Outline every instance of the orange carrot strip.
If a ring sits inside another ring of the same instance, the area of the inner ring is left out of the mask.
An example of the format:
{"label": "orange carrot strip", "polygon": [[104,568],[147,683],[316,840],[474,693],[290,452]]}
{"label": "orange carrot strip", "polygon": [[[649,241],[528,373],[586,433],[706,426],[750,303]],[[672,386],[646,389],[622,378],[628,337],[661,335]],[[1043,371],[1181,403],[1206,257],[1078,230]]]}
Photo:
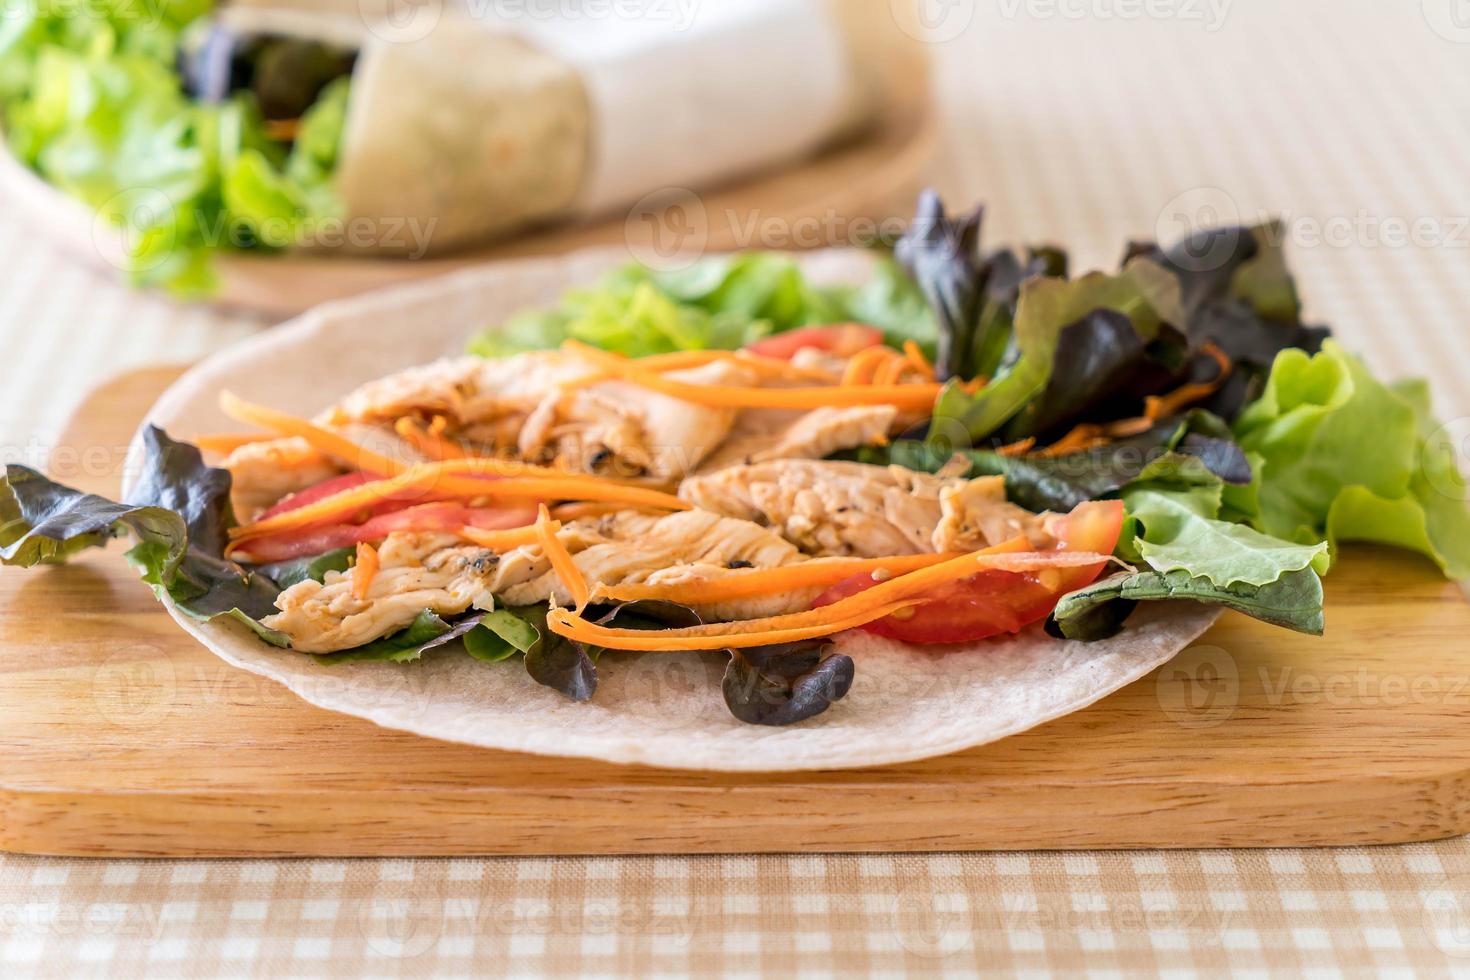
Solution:
{"label": "orange carrot strip", "polygon": [[389,479],[376,481],[346,490],[299,508],[233,529],[229,533],[233,539],[244,540],[289,529],[311,525],[354,514],[392,495],[419,491],[436,499],[513,498],[615,501],[665,510],[688,510],[692,505],[672,495],[653,490],[574,477],[482,479],[455,474],[449,467],[462,463],[494,461],[459,460],[445,463],[422,464]]}
{"label": "orange carrot strip", "polygon": [[543,503],[539,509],[539,517],[535,526],[538,533],[538,539],[558,579],[570,594],[579,612],[587,605],[590,593],[586,580],[577,566],[571,554],[559,540],[556,533],[562,525],[551,519],[546,507]]}
{"label": "orange carrot strip", "polygon": [[934,368],[925,355],[916,341],[910,339],[904,341],[903,346],[904,353],[910,364],[924,376],[932,380],[935,376]]}
{"label": "orange carrot strip", "polygon": [[1228,356],[1212,342],[1203,346],[1203,351],[1215,360],[1219,368],[1217,376],[1208,382],[1186,384],[1161,396],[1151,396],[1145,399],[1145,417],[1156,421],[1176,414],[1186,406],[1213,394],[1231,374],[1234,366]]}
{"label": "orange carrot strip", "polygon": [[356,547],[356,560],[351,570],[351,589],[353,597],[359,600],[365,599],[373,580],[380,568],[381,564],[377,550],[367,542],[359,542]]}
{"label": "orange carrot strip", "polygon": [[582,518],[602,516],[634,508],[614,502],[579,502],[558,505],[552,508],[551,513],[554,519],[562,521],[570,521]]}
{"label": "orange carrot strip", "polygon": [[416,420],[410,417],[403,417],[398,419],[394,425],[394,430],[398,436],[423,455],[438,461],[466,458],[469,454],[455,442],[420,426]]}
{"label": "orange carrot strip", "polygon": [[891,352],[880,344],[857,351],[849,360],[841,380],[841,385],[848,386],[871,383],[874,379],[873,374],[879,364],[887,359]]}
{"label": "orange carrot strip", "polygon": [[[639,643],[639,638],[610,637],[599,627],[564,609],[551,609],[547,617],[548,627],[554,632],[572,639],[611,649],[654,651],[704,650],[719,648],[748,648],[822,637],[863,625],[923,603],[923,600],[906,599],[879,606],[850,617],[816,625],[734,634],[690,641],[677,639],[674,646],[662,641],[651,641],[654,645]],[[646,631],[650,634],[664,631]]]}
{"label": "orange carrot strip", "polygon": [[595,598],[621,602],[655,599],[701,604],[788,591],[823,587],[840,582],[855,575],[883,570],[898,575],[962,556],[956,553],[930,554],[878,558],[849,558],[817,559],[783,567],[734,571],[716,578],[657,584],[639,584],[597,587]]}
{"label": "orange carrot strip", "polygon": [[403,461],[387,457],[361,446],[342,436],[302,418],[242,400],[228,391],[222,391],[219,397],[220,407],[225,414],[238,421],[250,423],[282,434],[301,437],[320,452],[347,464],[351,468],[391,476],[404,472],[411,465]]}
{"label": "orange carrot strip", "polygon": [[563,345],[614,371],[625,380],[680,400],[713,407],[810,409],[831,406],[892,404],[902,408],[921,411],[930,409],[942,386],[935,384],[910,384],[890,386],[759,388],[689,384],[668,379],[658,374],[639,370],[635,363],[573,341],[568,341]]}
{"label": "orange carrot strip", "polygon": [[220,433],[198,436],[193,439],[193,443],[201,449],[223,455],[227,455],[242,446],[260,442],[269,441],[277,437],[269,434],[233,433]]}
{"label": "orange carrot strip", "polygon": [[745,621],[666,630],[644,631],[604,627],[582,620],[574,622],[563,616],[551,629],[564,635],[573,635],[562,630],[575,630],[575,638],[617,649],[659,650],[697,650],[732,645],[749,646],[778,641],[765,639],[760,643],[745,642],[751,633],[767,637],[783,631],[818,630],[807,635],[822,636],[822,629],[833,631],[881,618],[872,611],[895,603],[901,606],[930,587],[990,569],[1026,571],[1058,567],[1078,567],[1111,561],[1110,556],[1084,552],[1013,552],[1013,541],[901,575],[831,604],[805,612]]}
{"label": "orange carrot strip", "polygon": [[1033,437],[1028,437],[1001,447],[996,450],[997,454],[1005,456],[1016,456],[1025,455],[1035,444],[1037,440]]}
{"label": "orange carrot strip", "polygon": [[876,385],[892,385],[900,382],[903,372],[912,366],[905,356],[895,354],[883,363],[874,374],[872,382]]}
{"label": "orange carrot strip", "polygon": [[539,529],[534,525],[506,530],[489,530],[467,526],[461,527],[454,533],[472,543],[499,552],[505,552],[521,546],[539,542]]}

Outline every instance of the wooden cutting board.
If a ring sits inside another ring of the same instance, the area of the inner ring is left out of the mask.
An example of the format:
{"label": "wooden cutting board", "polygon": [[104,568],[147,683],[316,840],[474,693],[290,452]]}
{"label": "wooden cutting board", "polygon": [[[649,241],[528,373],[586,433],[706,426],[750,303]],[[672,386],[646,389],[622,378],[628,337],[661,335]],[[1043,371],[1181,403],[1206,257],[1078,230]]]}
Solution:
{"label": "wooden cutting board", "polygon": [[[72,855],[422,855],[1250,846],[1383,843],[1432,839],[1470,832],[1470,604],[1426,562],[1400,553],[1366,548],[1350,552],[1328,581],[1328,636],[1314,640],[1231,615],[1170,665],[1088,709],[988,747],[916,763],[866,770],[748,776],[678,772],[511,754],[435,742],[311,707],[268,680],[230,668],[177,629],[113,548],[63,568],[0,571],[0,849]],[[53,476],[90,490],[115,493],[125,448],[136,422],[177,369],[153,369],[124,376],[96,393],[79,411],[54,458]]]}

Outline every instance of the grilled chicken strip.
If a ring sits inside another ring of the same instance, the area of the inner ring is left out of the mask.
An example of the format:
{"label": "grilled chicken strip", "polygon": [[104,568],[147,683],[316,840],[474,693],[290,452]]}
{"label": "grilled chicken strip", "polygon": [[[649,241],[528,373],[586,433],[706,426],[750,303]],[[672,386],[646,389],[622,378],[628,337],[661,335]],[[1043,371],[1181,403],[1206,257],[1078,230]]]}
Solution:
{"label": "grilled chicken strip", "polygon": [[379,548],[380,566],[364,599],[353,596],[350,573],[328,572],[323,583],[305,580],[280,593],[275,604],[281,612],[261,620],[266,626],[286,633],[297,651],[324,653],[352,648],[403,629],[426,608],[442,616],[460,614],[470,608],[494,609],[491,584],[498,564],[495,553],[479,547],[461,545],[455,537],[438,534],[393,534]]}
{"label": "grilled chicken strip", "polygon": [[809,555],[878,557],[916,553],[972,550],[1025,534],[1038,547],[1050,541],[1053,515],[1031,513],[1006,501],[1002,478],[944,479],[903,469],[840,461],[784,460],[734,467],[685,479],[679,495],[702,509],[767,526]]}
{"label": "grilled chicken strip", "polygon": [[[495,597],[513,607],[551,599],[563,606],[571,602],[539,545],[522,546],[501,554],[463,543],[449,534],[391,534],[379,549],[380,566],[364,599],[353,597],[350,574],[329,572],[323,583],[302,582],[284,591],[276,600],[280,611],[263,622],[290,635],[294,648],[315,654],[347,649],[402,629],[426,608],[442,616],[494,608]],[[740,569],[775,567],[805,560],[797,548],[770,531],[753,524],[697,510],[659,516],[627,511],[569,523],[557,534],[590,585],[668,581],[669,575],[695,574],[708,579]],[[813,593],[789,594],[705,606],[699,610],[711,619],[746,618],[807,609]]]}
{"label": "grilled chicken strip", "polygon": [[[735,420],[737,410],[696,405],[620,381],[606,381],[581,388],[564,389],[564,384],[597,372],[595,366],[570,354],[547,350],[492,361],[468,356],[408,369],[364,385],[318,416],[318,423],[403,460],[415,461],[421,458],[392,432],[398,418],[444,418],[450,434],[466,440],[487,454],[516,456],[533,461],[562,461],[579,470],[628,477],[646,474],[673,480],[688,474],[724,440]],[[298,439],[279,439],[248,445],[231,453],[222,465],[231,470],[241,514],[248,515],[292,493],[344,471],[353,461],[325,459]],[[752,372],[732,362],[718,362],[668,374],[669,378],[692,384],[745,385],[756,382]]]}
{"label": "grilled chicken strip", "polygon": [[880,406],[827,407],[805,412],[764,409],[742,411],[721,447],[700,465],[697,472],[706,473],[733,466],[783,459],[819,459],[839,451],[871,444],[890,433],[898,414],[896,407]]}

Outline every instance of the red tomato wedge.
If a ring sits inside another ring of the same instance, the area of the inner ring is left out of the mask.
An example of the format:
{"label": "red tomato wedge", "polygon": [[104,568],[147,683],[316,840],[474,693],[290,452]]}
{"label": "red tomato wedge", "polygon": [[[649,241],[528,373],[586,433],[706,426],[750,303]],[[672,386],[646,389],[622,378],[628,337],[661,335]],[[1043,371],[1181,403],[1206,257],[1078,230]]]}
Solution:
{"label": "red tomato wedge", "polygon": [[288,495],[260,514],[256,519],[261,520],[294,510],[333,495],[339,492],[353,488],[379,478],[364,472],[354,472],[325,480],[301,491]]}
{"label": "red tomato wedge", "polygon": [[757,355],[789,361],[801,348],[813,348],[843,356],[848,356],[860,350],[883,343],[883,334],[878,328],[856,323],[844,323],[800,328],[774,335],[751,344],[745,349]]}
{"label": "red tomato wedge", "polygon": [[[967,642],[1017,631],[1048,616],[1061,596],[1093,582],[1106,566],[1101,564],[1024,573],[990,570],[944,585],[926,596],[926,603],[874,621],[861,629],[889,638],[917,644]],[[1096,501],[1080,504],[1059,523],[1056,551],[1111,553],[1116,546],[1125,515],[1122,501]],[[820,607],[875,586],[870,575],[857,575],[834,586],[818,597],[813,606]]]}
{"label": "red tomato wedge", "polygon": [[372,517],[360,524],[335,524],[314,526],[256,539],[244,544],[232,557],[255,564],[275,562],[316,555],[362,542],[377,542],[394,532],[453,532],[465,526],[489,530],[501,530],[533,524],[538,514],[534,508],[470,508],[458,503],[447,502],[405,507]]}

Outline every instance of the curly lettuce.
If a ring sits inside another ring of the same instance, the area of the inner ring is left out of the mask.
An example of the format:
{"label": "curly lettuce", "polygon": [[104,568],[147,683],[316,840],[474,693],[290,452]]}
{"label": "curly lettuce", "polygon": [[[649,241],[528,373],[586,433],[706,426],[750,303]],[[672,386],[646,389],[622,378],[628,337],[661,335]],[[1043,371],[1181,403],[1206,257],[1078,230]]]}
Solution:
{"label": "curly lettuce", "polygon": [[525,351],[553,348],[569,338],[634,357],[689,350],[738,349],[769,335],[809,325],[856,321],[879,327],[895,346],[910,338],[932,352],[935,333],[934,320],[916,287],[892,261],[878,261],[872,279],[860,286],[818,286],[808,281],[793,257],[779,253],[754,251],[705,258],[682,270],[659,271],[634,263],[610,272],[593,287],[569,291],[556,308],[522,312],[474,337],[468,351],[482,357],[501,357]]}
{"label": "curly lettuce", "polygon": [[1453,445],[1435,436],[1442,429],[1431,413],[1427,388],[1420,380],[1386,384],[1375,379],[1361,360],[1329,340],[1316,355],[1290,349],[1278,355],[1261,398],[1246,408],[1234,426],[1237,439],[1254,463],[1255,479],[1248,487],[1227,489],[1225,502],[1262,532],[1301,543],[1356,541],[1380,543],[1411,549],[1432,559],[1452,580],[1470,579],[1470,516],[1466,482],[1459,470]]}
{"label": "curly lettuce", "polygon": [[220,104],[206,104],[187,95],[175,68],[181,32],[211,9],[210,0],[113,0],[98,4],[50,5],[37,0],[15,0],[0,23],[0,117],[11,153],[54,186],[87,204],[122,233],[129,274],[136,283],[165,286],[181,294],[206,294],[216,286],[209,257],[227,248],[283,248],[308,234],[315,222],[340,216],[332,178],[345,115],[346,79],[324,93],[293,144],[270,138],[252,97],[242,93]]}

